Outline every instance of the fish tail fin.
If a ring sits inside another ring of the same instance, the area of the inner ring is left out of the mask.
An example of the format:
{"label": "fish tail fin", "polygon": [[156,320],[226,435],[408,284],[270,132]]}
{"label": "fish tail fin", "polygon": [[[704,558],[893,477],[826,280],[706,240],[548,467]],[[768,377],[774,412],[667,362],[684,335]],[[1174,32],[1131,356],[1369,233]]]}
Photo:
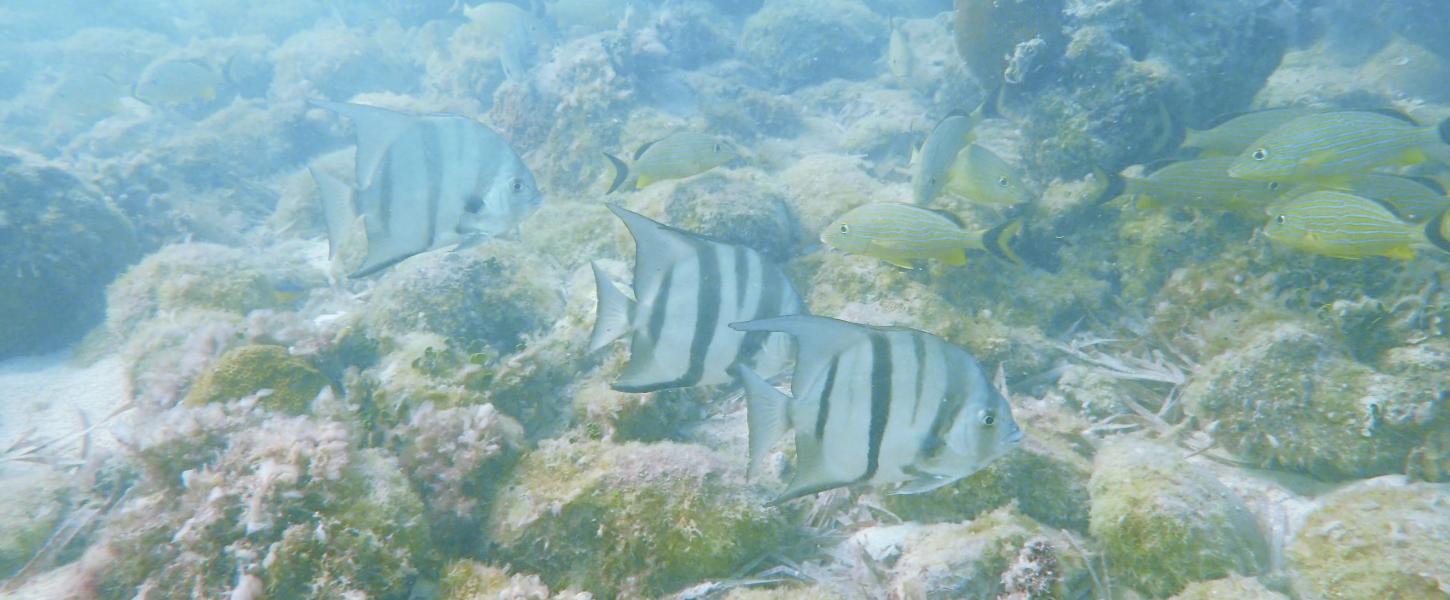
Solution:
{"label": "fish tail fin", "polygon": [[354,204],[355,189],[337,177],[309,166],[308,168],[318,189],[325,219],[329,245],[329,257],[335,257],[347,231],[352,227],[358,216]]}
{"label": "fish tail fin", "polygon": [[619,290],[597,263],[591,261],[591,267],[595,278],[597,294],[597,313],[595,325],[591,337],[589,352],[595,352],[622,336],[630,329],[629,319],[634,303]]}
{"label": "fish tail fin", "polygon": [[613,193],[619,189],[627,179],[629,175],[629,168],[622,160],[608,153],[602,153],[610,161],[613,172],[613,176],[612,181],[606,193],[607,194]]}
{"label": "fish tail fin", "polygon": [[1120,174],[1107,172],[1100,168],[1094,167],[1093,172],[1094,178],[1099,182],[1100,190],[1090,203],[1093,206],[1100,206],[1122,195],[1126,190],[1126,181]]}
{"label": "fish tail fin", "polygon": [[1000,85],[989,91],[977,108],[973,111],[976,117],[975,121],[979,122],[983,120],[997,118],[1001,118],[1000,104],[1003,93],[1003,86]]}
{"label": "fish tail fin", "polygon": [[765,456],[784,435],[789,426],[787,409],[789,397],[764,380],[754,371],[748,367],[738,363],[730,368],[731,374],[738,379],[744,388],[747,401],[747,415],[749,446],[749,462],[747,476],[753,479],[760,471]]}
{"label": "fish tail fin", "polygon": [[1448,117],[1439,123],[1437,129],[1441,142],[1446,144],[1450,144],[1450,117]]}
{"label": "fish tail fin", "polygon": [[1020,233],[1023,227],[1022,219],[1014,219],[985,231],[982,240],[984,247],[993,254],[1017,265],[1023,264],[1022,260],[1011,247],[1013,243]]}
{"label": "fish tail fin", "polygon": [[1430,243],[1440,250],[1445,252],[1450,253],[1450,225],[1447,225],[1447,214],[1450,214],[1450,210],[1441,212],[1426,223],[1425,228],[1425,234]]}

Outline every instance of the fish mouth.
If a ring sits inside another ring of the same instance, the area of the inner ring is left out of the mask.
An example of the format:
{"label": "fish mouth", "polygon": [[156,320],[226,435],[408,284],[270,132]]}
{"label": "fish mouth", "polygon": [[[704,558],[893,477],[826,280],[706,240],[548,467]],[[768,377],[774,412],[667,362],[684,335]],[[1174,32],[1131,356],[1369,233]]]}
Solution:
{"label": "fish mouth", "polygon": [[1004,442],[1011,444],[1018,444],[1025,437],[1025,433],[1021,428],[1017,428],[1005,438]]}

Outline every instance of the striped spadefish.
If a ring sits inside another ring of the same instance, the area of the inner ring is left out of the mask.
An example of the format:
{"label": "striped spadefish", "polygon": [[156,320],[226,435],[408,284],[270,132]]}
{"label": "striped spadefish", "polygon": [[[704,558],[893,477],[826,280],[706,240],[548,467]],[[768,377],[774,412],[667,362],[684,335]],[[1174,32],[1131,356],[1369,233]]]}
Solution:
{"label": "striped spadefish", "polygon": [[751,249],[713,240],[672,228],[613,205],[611,209],[627,224],[637,244],[634,282],[635,302],[631,316],[630,361],[614,388],[625,392],[643,392],[728,382],[730,366],[740,363],[772,375],[784,369],[789,341],[783,335],[766,332],[739,332],[727,327],[730,323],[806,312],[804,304],[779,268]]}

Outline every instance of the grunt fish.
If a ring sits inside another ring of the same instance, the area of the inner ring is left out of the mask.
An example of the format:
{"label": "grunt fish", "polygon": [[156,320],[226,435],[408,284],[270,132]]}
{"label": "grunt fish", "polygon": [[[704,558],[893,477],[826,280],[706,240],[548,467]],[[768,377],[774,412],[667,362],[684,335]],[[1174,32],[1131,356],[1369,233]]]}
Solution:
{"label": "grunt fish", "polygon": [[334,256],[342,239],[358,220],[363,220],[367,242],[367,255],[351,277],[363,277],[418,253],[455,244],[470,245],[510,231],[540,206],[543,199],[527,166],[502,137],[474,119],[456,115],[436,114],[414,116],[365,105],[312,101],[312,104],[353,120],[358,141],[355,183],[351,185],[318,171],[312,171],[321,193],[331,250]]}
{"label": "grunt fish", "polygon": [[947,180],[943,190],[947,193],[973,202],[987,204],[1013,205],[1027,202],[1032,198],[1016,169],[994,153],[979,144],[969,144],[958,153],[948,171]]}
{"label": "grunt fish", "polygon": [[971,113],[956,109],[944,117],[935,125],[913,158],[912,182],[913,200],[918,205],[928,204],[940,194],[946,184],[950,169],[958,154],[971,140],[971,135],[976,125],[986,119],[996,116],[995,105],[996,94],[991,94]]}
{"label": "grunt fish", "polygon": [[1299,117],[1271,131],[1246,147],[1229,169],[1230,176],[1243,179],[1307,182],[1388,166],[1404,166],[1432,160],[1450,164],[1450,118],[1435,127],[1420,126],[1407,118],[1374,111],[1337,111]]}
{"label": "grunt fish", "polygon": [[908,80],[914,68],[915,60],[907,37],[896,19],[892,19],[890,34],[886,57],[887,66],[891,73],[898,79],[904,81]]}
{"label": "grunt fish", "polygon": [[956,267],[967,263],[965,249],[985,250],[1014,263],[1022,263],[1010,247],[1021,228],[1021,221],[1012,221],[984,231],[968,231],[956,217],[949,214],[905,204],[889,203],[872,203],[855,208],[840,216],[823,230],[820,237],[822,242],[841,251],[875,257],[898,267],[913,268],[910,261],[918,259],[937,259]]}
{"label": "grunt fish", "polygon": [[1388,206],[1400,218],[1408,222],[1423,223],[1450,208],[1450,201],[1440,183],[1432,179],[1421,177],[1409,177],[1380,173],[1355,173],[1297,186],[1285,194],[1285,198],[1323,189],[1343,191],[1362,197],[1378,201]]}
{"label": "grunt fish", "polygon": [[1322,111],[1306,107],[1285,107],[1262,110],[1227,114],[1219,117],[1204,130],[1188,129],[1181,147],[1200,150],[1199,156],[1233,156],[1242,152],[1249,144],[1278,127],[1295,119]]}
{"label": "grunt fish", "polygon": [[696,132],[679,132],[640,146],[633,155],[633,167],[613,155],[604,153],[613,168],[614,174],[607,193],[612,193],[621,187],[632,177],[635,181],[635,189],[641,189],[656,181],[689,177],[727,163],[739,157],[739,153],[731,143],[718,137]]}
{"label": "grunt fish", "polygon": [[788,397],[746,366],[734,369],[746,388],[750,473],[758,472],[766,454],[787,431],[794,428],[797,463],[794,478],[772,505],[838,487],[861,483],[874,485],[905,482],[894,494],[924,493],[971,475],[1016,446],[1024,435],[1012,416],[1011,407],[970,354],[934,335],[908,328],[864,326],[828,318],[801,315],[731,324],[732,329],[747,332],[782,332],[795,338],[799,350]]}
{"label": "grunt fish", "polygon": [[1403,222],[1389,207],[1379,202],[1341,191],[1321,190],[1306,193],[1271,205],[1267,211],[1270,219],[1264,230],[1266,236],[1273,242],[1303,251],[1337,258],[1356,259],[1371,256],[1383,256],[1403,260],[1414,259],[1416,248],[1430,246],[1450,253],[1450,240],[1446,239],[1445,213],[1441,213],[1422,225]]}
{"label": "grunt fish", "polygon": [[1105,184],[1096,201],[1102,203],[1123,195],[1133,196],[1140,208],[1167,206],[1236,212],[1243,214],[1261,215],[1266,205],[1280,195],[1284,188],[1279,182],[1236,179],[1228,176],[1228,168],[1236,160],[1231,157],[1214,157],[1167,162],[1141,179],[1096,171],[1095,176]]}
{"label": "grunt fish", "polygon": [[152,63],[143,70],[132,89],[132,96],[150,106],[173,107],[214,101],[217,97],[219,88],[224,84],[221,74],[211,67],[196,60],[164,59]]}
{"label": "grunt fish", "polygon": [[731,322],[806,313],[806,306],[780,268],[747,247],[720,242],[670,227],[612,204],[608,206],[627,226],[636,243],[632,301],[620,292],[597,265],[592,265],[597,285],[598,309],[590,346],[592,352],[629,333],[630,337],[630,362],[612,389],[636,393],[729,382],[728,368],[744,364],[770,377],[783,370],[791,352],[788,336],[764,332],[744,333],[726,327]]}

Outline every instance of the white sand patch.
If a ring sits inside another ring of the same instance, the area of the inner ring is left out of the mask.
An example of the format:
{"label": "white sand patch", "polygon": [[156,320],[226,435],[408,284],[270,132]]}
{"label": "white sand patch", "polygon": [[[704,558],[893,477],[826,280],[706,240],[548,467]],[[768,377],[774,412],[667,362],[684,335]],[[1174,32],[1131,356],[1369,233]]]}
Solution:
{"label": "white sand patch", "polygon": [[[89,365],[75,365],[68,350],[48,355],[18,358],[0,362],[0,449],[7,448],[24,436],[41,441],[68,437],[66,442],[45,449],[49,453],[79,460],[83,438],[75,434],[85,429],[85,423],[97,424],[129,401],[131,394],[122,361],[116,356],[108,356]],[[89,436],[90,452],[107,452],[119,447],[107,424],[97,427]],[[17,464],[0,463],[0,479]]]}

